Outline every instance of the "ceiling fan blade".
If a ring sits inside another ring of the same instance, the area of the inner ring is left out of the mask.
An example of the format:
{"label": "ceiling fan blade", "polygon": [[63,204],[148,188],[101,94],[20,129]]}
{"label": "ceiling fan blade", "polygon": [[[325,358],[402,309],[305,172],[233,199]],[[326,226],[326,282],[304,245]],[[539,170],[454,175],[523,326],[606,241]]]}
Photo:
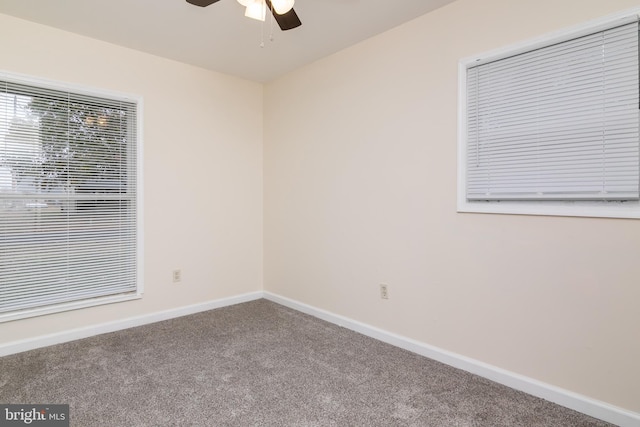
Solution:
{"label": "ceiling fan blade", "polygon": [[284,31],[289,30],[300,26],[302,24],[294,9],[292,9],[286,13],[281,15],[277,14],[273,8],[270,0],[266,0],[267,6],[271,10],[276,21],[280,27]]}
{"label": "ceiling fan blade", "polygon": [[196,6],[205,7],[217,2],[218,0],[185,0],[189,3]]}

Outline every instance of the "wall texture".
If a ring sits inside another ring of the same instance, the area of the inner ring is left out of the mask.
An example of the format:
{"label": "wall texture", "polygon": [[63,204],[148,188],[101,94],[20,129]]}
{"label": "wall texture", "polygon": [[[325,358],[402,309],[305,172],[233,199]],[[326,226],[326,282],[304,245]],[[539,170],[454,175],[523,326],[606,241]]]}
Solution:
{"label": "wall texture", "polygon": [[[144,259],[145,293],[141,300],[109,305],[0,324],[0,344],[33,337],[194,304],[262,289],[262,125],[263,85],[200,69],[6,16],[0,15],[0,37],[3,41],[0,66],[2,70],[110,90],[141,95],[144,101]],[[172,284],[172,269],[182,268],[182,284]]]}
{"label": "wall texture", "polygon": [[[265,86],[265,290],[636,412],[640,412],[640,280],[640,225],[633,220],[519,216],[456,213],[457,69],[459,59],[532,38],[638,5],[634,0],[461,0],[409,23],[298,70]],[[390,300],[380,300],[378,284],[388,283]]]}

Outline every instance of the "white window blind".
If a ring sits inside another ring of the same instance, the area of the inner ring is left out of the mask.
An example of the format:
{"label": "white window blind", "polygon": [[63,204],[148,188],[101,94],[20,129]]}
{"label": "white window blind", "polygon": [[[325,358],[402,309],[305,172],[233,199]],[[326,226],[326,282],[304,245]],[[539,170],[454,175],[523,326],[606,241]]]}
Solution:
{"label": "white window blind", "polygon": [[466,198],[470,201],[517,200],[637,200],[640,195],[638,48],[638,23],[634,21],[588,35],[467,68]]}
{"label": "white window blind", "polygon": [[88,300],[99,301],[101,297],[134,294],[137,290],[137,142],[137,102],[128,101],[47,88],[3,79],[0,74],[0,318],[16,312]]}

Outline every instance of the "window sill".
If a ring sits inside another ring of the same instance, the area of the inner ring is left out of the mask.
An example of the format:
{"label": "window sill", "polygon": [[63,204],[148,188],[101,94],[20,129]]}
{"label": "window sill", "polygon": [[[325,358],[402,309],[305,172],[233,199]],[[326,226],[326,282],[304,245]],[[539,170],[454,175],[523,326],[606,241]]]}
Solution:
{"label": "window sill", "polygon": [[457,210],[460,213],[477,213],[500,214],[531,215],[556,216],[585,217],[608,218],[617,218],[636,219],[640,218],[640,201],[616,202],[575,202],[507,201],[483,202],[469,202],[465,200],[459,200]]}
{"label": "window sill", "polygon": [[85,308],[102,305],[133,300],[142,298],[141,292],[120,295],[101,297],[54,305],[22,310],[0,314],[0,323],[39,316]]}

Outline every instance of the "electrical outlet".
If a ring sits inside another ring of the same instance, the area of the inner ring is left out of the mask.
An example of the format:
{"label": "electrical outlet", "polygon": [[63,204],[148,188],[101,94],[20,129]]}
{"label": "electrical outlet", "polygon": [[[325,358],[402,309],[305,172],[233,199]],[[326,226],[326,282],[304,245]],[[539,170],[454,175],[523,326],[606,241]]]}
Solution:
{"label": "electrical outlet", "polygon": [[380,284],[380,297],[383,299],[387,299],[389,298],[388,289],[388,285],[384,284]]}
{"label": "electrical outlet", "polygon": [[173,283],[180,283],[181,281],[181,270],[179,269],[175,269],[177,270],[173,270]]}

